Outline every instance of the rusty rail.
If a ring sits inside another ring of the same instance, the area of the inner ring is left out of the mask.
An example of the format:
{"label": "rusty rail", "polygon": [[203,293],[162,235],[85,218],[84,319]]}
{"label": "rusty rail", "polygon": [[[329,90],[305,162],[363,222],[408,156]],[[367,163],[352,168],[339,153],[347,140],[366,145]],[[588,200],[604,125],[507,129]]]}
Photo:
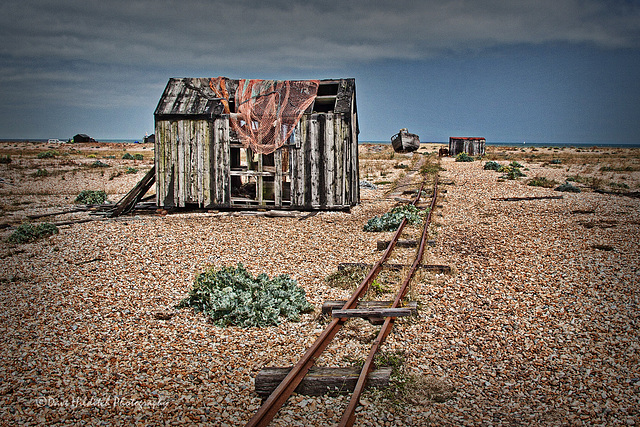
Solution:
{"label": "rusty rail", "polygon": [[[247,427],[262,426],[267,426],[300,383],[312,366],[341,328],[347,319],[335,317],[277,387],[266,400],[246,425]],[[359,299],[365,294],[368,288],[383,267],[384,262],[388,260],[407,222],[406,218],[404,218],[380,260],[373,266],[367,275],[345,304],[341,309],[351,309],[356,307]],[[424,182],[412,204],[416,205],[419,201],[424,187]],[[428,216],[429,219],[435,202],[437,185],[436,177],[436,187]],[[423,237],[420,247],[420,252],[424,251],[424,243],[427,239]],[[394,307],[398,306],[404,295],[394,301]],[[425,231],[428,224],[426,222]]]}
{"label": "rusty rail", "polygon": [[[355,418],[355,410],[358,404],[361,394],[365,387],[367,378],[372,369],[375,355],[384,341],[391,331],[395,321],[395,317],[386,317],[379,333],[373,343],[368,356],[364,363],[359,377],[348,405],[339,424],[340,427],[350,427],[354,424]],[[433,195],[429,211],[425,221],[419,248],[413,263],[407,275],[404,280],[391,308],[399,307],[402,300],[408,291],[408,287],[418,267],[422,261],[431,216],[437,196],[437,186],[438,182],[436,177]]]}

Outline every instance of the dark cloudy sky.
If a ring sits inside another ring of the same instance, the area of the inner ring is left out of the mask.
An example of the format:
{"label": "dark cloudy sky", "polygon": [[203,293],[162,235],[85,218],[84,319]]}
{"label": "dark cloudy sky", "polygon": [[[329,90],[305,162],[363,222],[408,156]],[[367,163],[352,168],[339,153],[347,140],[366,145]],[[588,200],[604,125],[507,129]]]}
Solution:
{"label": "dark cloudy sky", "polygon": [[484,136],[490,141],[571,142],[640,142],[640,0],[417,0],[371,1],[357,0],[277,1],[133,0],[4,0],[0,6],[0,138],[68,138],[84,132],[98,139],[138,139],[153,131],[153,112],[169,77],[211,77],[292,79],[356,77],[361,140],[387,140],[401,127],[419,134],[423,141],[445,141],[450,136]]}

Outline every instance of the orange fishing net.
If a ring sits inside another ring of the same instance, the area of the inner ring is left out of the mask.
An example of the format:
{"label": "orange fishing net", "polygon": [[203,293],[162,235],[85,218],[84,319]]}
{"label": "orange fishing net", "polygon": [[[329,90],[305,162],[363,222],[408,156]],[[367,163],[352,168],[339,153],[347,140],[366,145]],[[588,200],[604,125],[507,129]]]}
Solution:
{"label": "orange fishing net", "polygon": [[230,123],[245,147],[250,147],[256,153],[269,154],[285,144],[307,108],[314,102],[319,84],[319,80],[291,81],[261,80],[240,80],[235,95],[236,114],[231,114],[229,103],[229,93],[227,87],[227,79],[223,77],[210,79],[210,87],[218,97],[223,98],[224,113],[230,114]]}

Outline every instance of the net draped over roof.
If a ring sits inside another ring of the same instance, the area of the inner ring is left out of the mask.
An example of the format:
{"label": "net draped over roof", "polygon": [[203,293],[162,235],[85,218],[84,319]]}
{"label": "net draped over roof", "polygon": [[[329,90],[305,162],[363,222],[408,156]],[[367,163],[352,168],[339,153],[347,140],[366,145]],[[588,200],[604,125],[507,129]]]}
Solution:
{"label": "net draped over roof", "polygon": [[211,78],[209,85],[219,98],[223,99],[224,112],[230,115],[230,122],[232,127],[245,147],[250,147],[255,153],[269,154],[281,147],[287,142],[305,111],[315,100],[319,84],[319,80],[290,81],[243,79],[239,81],[235,94],[236,115],[231,113],[229,105],[229,93],[227,89],[227,79],[223,77]]}

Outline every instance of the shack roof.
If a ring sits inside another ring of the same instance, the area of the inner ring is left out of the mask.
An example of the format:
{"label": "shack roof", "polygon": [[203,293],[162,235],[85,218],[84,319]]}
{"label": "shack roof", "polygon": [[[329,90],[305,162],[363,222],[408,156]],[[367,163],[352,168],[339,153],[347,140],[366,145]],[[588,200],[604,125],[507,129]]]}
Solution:
{"label": "shack roof", "polygon": [[[212,78],[170,78],[154,113],[156,119],[195,118],[208,118],[220,115],[223,111],[223,105],[220,99],[211,87]],[[314,103],[310,108],[310,112],[331,112],[352,114],[356,111],[355,92],[355,79],[351,78],[344,79],[319,80],[318,93]],[[233,106],[233,99],[240,80],[226,79],[226,87],[229,92],[230,102]]]}

